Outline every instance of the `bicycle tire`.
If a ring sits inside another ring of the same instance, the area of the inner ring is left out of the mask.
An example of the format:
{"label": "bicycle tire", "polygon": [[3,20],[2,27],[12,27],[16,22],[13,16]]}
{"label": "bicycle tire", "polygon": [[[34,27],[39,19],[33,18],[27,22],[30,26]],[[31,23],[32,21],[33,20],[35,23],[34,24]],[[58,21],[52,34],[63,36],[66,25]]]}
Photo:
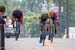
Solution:
{"label": "bicycle tire", "polygon": [[16,40],[18,40],[20,32],[20,31],[19,29],[19,33],[16,34]]}
{"label": "bicycle tire", "polygon": [[16,40],[18,40],[19,36],[19,34],[16,35]]}
{"label": "bicycle tire", "polygon": [[43,38],[43,47],[45,44],[45,40]]}
{"label": "bicycle tire", "polygon": [[54,34],[53,36],[54,30],[54,24],[52,22],[51,31],[51,43],[53,43],[53,38]]}
{"label": "bicycle tire", "polygon": [[42,34],[43,46],[45,45],[45,37],[46,39],[45,32],[44,26],[43,24],[44,33]]}
{"label": "bicycle tire", "polygon": [[53,34],[52,32],[51,39],[51,43],[53,43]]}
{"label": "bicycle tire", "polygon": [[45,39],[46,37],[44,33],[42,40],[43,40],[43,47],[45,44]]}
{"label": "bicycle tire", "polygon": [[[20,29],[18,28],[19,26],[18,25],[18,21],[16,19],[16,40],[18,40],[20,32]],[[18,30],[17,31],[17,29],[18,29]]]}

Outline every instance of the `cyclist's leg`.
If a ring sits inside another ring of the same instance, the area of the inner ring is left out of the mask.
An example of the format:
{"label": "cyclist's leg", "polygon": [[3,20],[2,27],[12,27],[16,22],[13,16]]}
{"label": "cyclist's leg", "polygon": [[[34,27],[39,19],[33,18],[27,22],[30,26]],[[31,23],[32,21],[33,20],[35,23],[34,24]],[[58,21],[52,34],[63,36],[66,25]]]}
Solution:
{"label": "cyclist's leg", "polygon": [[55,21],[56,23],[57,28],[59,25],[59,19],[55,19],[57,20]]}
{"label": "cyclist's leg", "polygon": [[57,29],[59,25],[59,20],[57,18],[55,21],[55,35],[57,33]]}
{"label": "cyclist's leg", "polygon": [[40,43],[42,43],[43,36],[45,40],[45,35],[44,37],[45,33],[44,35],[45,31],[44,26],[45,26],[44,22],[41,22],[41,24],[40,29],[41,27],[40,34]]}
{"label": "cyclist's leg", "polygon": [[18,18],[18,22],[19,32],[20,33],[21,26],[22,22],[21,18],[19,20]]}
{"label": "cyclist's leg", "polygon": [[57,33],[57,29],[56,31],[57,25],[56,24],[58,23],[54,22],[55,34]]}
{"label": "cyclist's leg", "polygon": [[40,41],[38,42],[42,43],[42,39],[43,29],[42,31],[43,27],[41,22],[40,25]]}
{"label": "cyclist's leg", "polygon": [[20,29],[21,23],[18,18],[16,25],[16,40],[18,40],[20,32]]}
{"label": "cyclist's leg", "polygon": [[56,22],[56,17],[51,17],[52,21],[54,25],[54,30],[56,35],[57,31],[56,28],[57,26],[55,20]]}
{"label": "cyclist's leg", "polygon": [[49,41],[51,36],[50,31],[50,25],[48,23],[47,25],[49,37],[48,36]]}
{"label": "cyclist's leg", "polygon": [[55,16],[53,18],[52,16],[52,20],[54,25],[55,34],[56,32],[56,25],[55,20],[56,20]]}
{"label": "cyclist's leg", "polygon": [[48,21],[46,25],[46,26],[48,30],[49,38],[48,36],[49,41],[51,36],[50,31],[50,19],[48,19]]}
{"label": "cyclist's leg", "polygon": [[12,19],[13,29],[14,27],[14,22],[16,21],[16,17],[13,16]]}
{"label": "cyclist's leg", "polygon": [[57,28],[59,24],[58,20],[55,18],[54,22],[55,30],[55,35],[57,32]]}
{"label": "cyclist's leg", "polygon": [[45,32],[46,30],[46,23],[44,23],[43,26],[43,37],[45,40],[46,36]]}

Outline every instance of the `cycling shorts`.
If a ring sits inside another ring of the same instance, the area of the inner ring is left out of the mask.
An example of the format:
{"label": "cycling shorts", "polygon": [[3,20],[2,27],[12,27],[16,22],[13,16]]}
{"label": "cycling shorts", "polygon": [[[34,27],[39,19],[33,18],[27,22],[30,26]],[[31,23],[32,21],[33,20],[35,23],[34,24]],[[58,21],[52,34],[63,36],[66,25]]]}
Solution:
{"label": "cycling shorts", "polygon": [[[16,19],[18,19],[18,22],[22,22],[22,17]],[[13,16],[14,20],[15,19],[17,18]]]}
{"label": "cycling shorts", "polygon": [[53,22],[53,23],[57,21],[56,17],[51,17],[51,18]]}

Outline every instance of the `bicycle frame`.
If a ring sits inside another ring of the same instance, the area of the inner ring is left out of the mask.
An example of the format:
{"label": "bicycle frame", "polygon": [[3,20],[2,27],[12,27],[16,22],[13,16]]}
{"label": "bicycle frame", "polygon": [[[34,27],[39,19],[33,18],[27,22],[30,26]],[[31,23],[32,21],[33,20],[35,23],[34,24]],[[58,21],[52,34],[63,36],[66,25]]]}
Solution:
{"label": "bicycle frame", "polygon": [[17,18],[15,22],[17,23],[15,23],[16,25],[16,32],[15,30],[16,36],[16,40],[18,40],[20,32],[18,20]]}

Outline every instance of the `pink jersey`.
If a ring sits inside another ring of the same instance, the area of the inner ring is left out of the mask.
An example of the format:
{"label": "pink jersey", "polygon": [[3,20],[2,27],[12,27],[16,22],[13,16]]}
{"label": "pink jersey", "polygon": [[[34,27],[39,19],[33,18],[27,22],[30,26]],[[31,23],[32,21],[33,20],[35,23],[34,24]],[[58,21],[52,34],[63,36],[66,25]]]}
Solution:
{"label": "pink jersey", "polygon": [[54,18],[59,19],[58,13],[57,12],[53,12],[52,15],[52,17],[56,17]]}

